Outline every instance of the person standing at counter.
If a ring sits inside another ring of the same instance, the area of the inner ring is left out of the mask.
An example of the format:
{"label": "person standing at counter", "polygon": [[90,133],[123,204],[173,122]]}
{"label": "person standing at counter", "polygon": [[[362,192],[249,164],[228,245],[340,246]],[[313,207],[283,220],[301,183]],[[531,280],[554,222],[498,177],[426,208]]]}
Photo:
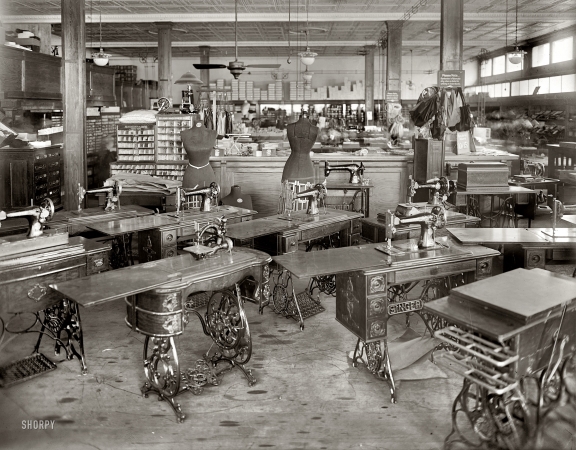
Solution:
{"label": "person standing at counter", "polygon": [[298,121],[287,126],[287,135],[291,149],[291,153],[284,167],[282,177],[282,182],[287,181],[291,182],[298,181],[301,183],[314,182],[314,171],[312,162],[310,156],[310,152],[316,140],[318,133],[318,127],[314,126],[308,118],[308,113],[303,111]]}
{"label": "person standing at counter", "polygon": [[209,163],[209,159],[217,137],[217,130],[207,129],[199,120],[192,128],[181,131],[181,137],[184,148],[187,154],[187,158],[189,163],[185,171],[182,184],[183,188],[205,187],[216,181],[215,173]]}

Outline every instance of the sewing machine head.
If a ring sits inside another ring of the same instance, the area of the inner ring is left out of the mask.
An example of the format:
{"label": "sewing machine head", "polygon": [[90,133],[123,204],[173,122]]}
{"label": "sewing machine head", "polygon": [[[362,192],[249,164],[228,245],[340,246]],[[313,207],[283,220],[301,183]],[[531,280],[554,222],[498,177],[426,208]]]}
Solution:
{"label": "sewing machine head", "polygon": [[349,171],[350,175],[349,183],[355,184],[359,184],[361,183],[365,167],[362,162],[358,165],[359,164],[350,164],[331,166],[326,160],[324,172],[326,178],[333,171]]}
{"label": "sewing machine head", "polygon": [[440,245],[435,242],[435,230],[443,228],[446,224],[446,215],[443,206],[433,206],[431,211],[415,214],[405,218],[401,218],[397,216],[389,210],[385,214],[385,223],[388,248],[392,249],[391,239],[395,234],[397,230],[395,225],[408,224],[420,224],[421,230],[418,245],[418,249],[427,249],[436,248]]}
{"label": "sewing machine head", "polygon": [[321,183],[317,183],[312,187],[304,191],[295,194],[293,199],[299,199],[308,198],[308,203],[307,214],[314,215],[319,215],[318,200],[321,200],[325,198],[327,192],[325,184]]}
{"label": "sewing machine head", "polygon": [[106,204],[104,210],[107,211],[113,211],[120,208],[120,195],[122,191],[122,186],[119,181],[115,180],[113,185],[109,186],[104,186],[101,188],[97,188],[89,190],[84,189],[79,182],[78,187],[78,197],[79,201],[78,206],[78,211],[81,211],[82,202],[86,194],[99,193],[106,193]]}
{"label": "sewing machine head", "polygon": [[231,239],[226,236],[227,217],[224,216],[217,218],[212,222],[204,226],[198,233],[198,237],[195,245],[182,249],[190,253],[197,259],[203,259],[216,253],[221,250],[226,250],[230,253],[232,253],[233,243]]}
{"label": "sewing machine head", "polygon": [[27,219],[29,224],[29,229],[26,238],[33,238],[43,235],[43,225],[52,218],[55,211],[53,201],[49,198],[44,198],[39,206],[33,206],[21,209],[17,211],[8,212],[0,211],[0,221],[4,220],[8,218],[22,217]]}
{"label": "sewing machine head", "polygon": [[220,187],[216,182],[212,182],[209,187],[186,189],[181,187],[177,187],[176,198],[177,213],[179,213],[181,209],[183,209],[184,205],[190,201],[189,198],[197,195],[202,196],[202,201],[200,211],[205,212],[211,211],[211,205],[217,206],[217,198],[220,193]]}
{"label": "sewing machine head", "polygon": [[432,199],[428,203],[432,205],[442,205],[447,200],[449,195],[456,191],[457,187],[456,182],[445,177],[435,178],[427,180],[426,184],[420,184],[413,179],[412,176],[409,176],[408,195],[407,193],[408,200],[407,204],[400,204],[397,210],[403,215],[412,215],[403,213],[403,209],[411,210],[410,205],[412,205],[412,199],[418,189],[429,189],[433,191]]}

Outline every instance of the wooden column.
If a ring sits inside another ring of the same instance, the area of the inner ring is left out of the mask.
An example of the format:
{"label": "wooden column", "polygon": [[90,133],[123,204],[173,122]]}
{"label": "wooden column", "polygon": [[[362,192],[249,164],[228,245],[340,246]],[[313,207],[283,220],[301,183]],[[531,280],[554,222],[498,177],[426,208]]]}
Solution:
{"label": "wooden column", "polygon": [[463,14],[464,6],[462,0],[441,0],[441,18],[440,41],[441,48],[440,51],[440,70],[462,70],[463,40]]}
{"label": "wooden column", "polygon": [[365,56],[365,79],[364,83],[365,89],[365,125],[373,125],[374,121],[374,62],[375,46],[365,46],[366,53]]}
{"label": "wooden column", "polygon": [[158,97],[167,97],[172,99],[172,87],[173,83],[172,74],[171,32],[174,23],[168,22],[156,22],[155,24],[158,29]]}
{"label": "wooden column", "polygon": [[74,0],[61,0],[63,73],[62,80],[63,104],[63,122],[64,190],[63,205],[66,210],[72,210],[77,209],[79,202],[77,194],[79,185],[86,186],[85,122],[86,108],[85,23],[85,2]]}
{"label": "wooden column", "polygon": [[[200,64],[210,64],[210,46],[199,46],[200,54]],[[207,88],[209,86],[210,76],[210,69],[200,69],[200,79],[204,84]]]}
{"label": "wooden column", "polygon": [[386,84],[386,91],[401,91],[402,65],[402,22],[398,21],[387,21],[387,41]]}

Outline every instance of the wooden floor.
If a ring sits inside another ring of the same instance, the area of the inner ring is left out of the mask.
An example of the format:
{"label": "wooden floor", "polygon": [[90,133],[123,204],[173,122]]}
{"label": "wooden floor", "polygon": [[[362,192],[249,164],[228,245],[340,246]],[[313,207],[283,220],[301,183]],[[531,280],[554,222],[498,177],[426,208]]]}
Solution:
{"label": "wooden floor", "polygon": [[[462,384],[460,377],[447,372],[443,377],[416,381],[400,381],[398,388],[398,404],[391,404],[388,384],[376,378],[363,367],[353,368],[349,356],[357,340],[335,320],[335,300],[330,297],[323,297],[324,312],[306,320],[306,328],[302,332],[295,321],[278,316],[267,307],[261,316],[253,303],[246,306],[254,344],[253,357],[247,366],[253,369],[259,382],[251,388],[238,370],[225,374],[221,385],[206,387],[200,396],[185,392],[179,398],[186,420],[178,424],[170,407],[153,396],[144,399],[139,392],[144,380],[142,365],[143,336],[130,330],[124,322],[125,306],[121,300],[81,312],[89,373],[82,376],[77,360],[67,361],[61,356],[54,356],[50,341],[44,340],[42,352],[59,365],[56,370],[26,382],[0,390],[0,448],[13,449],[211,449],[355,449],[428,450],[443,448],[445,438],[451,429],[450,418],[451,405]],[[177,342],[182,368],[191,367],[210,346],[211,340],[203,334],[198,320],[191,315],[191,323]],[[36,339],[35,335],[26,335],[9,342],[0,352],[0,365],[30,353]],[[576,426],[569,430],[564,427],[554,432],[553,449],[572,449],[576,447],[574,432]],[[23,429],[23,420],[54,421],[52,430]]]}

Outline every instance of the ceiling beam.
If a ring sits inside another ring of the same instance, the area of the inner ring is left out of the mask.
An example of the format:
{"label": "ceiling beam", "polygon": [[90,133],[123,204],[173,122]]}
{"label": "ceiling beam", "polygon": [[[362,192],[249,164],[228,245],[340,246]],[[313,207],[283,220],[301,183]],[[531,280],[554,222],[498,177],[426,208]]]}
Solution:
{"label": "ceiling beam", "polygon": [[[216,48],[221,47],[234,47],[234,41],[172,41],[172,47],[191,47],[208,46]],[[111,41],[102,41],[102,47],[107,48],[122,48],[126,47],[139,48],[154,48],[158,45],[156,41],[141,42],[131,41],[123,41],[119,42]],[[366,45],[366,40],[359,41],[309,41],[309,47],[354,47],[361,48]],[[256,41],[238,41],[238,47],[288,47],[288,41],[272,41],[268,42]],[[423,40],[402,41],[402,47],[437,47],[441,44],[439,38],[422,41]],[[501,39],[477,40],[464,41],[464,45],[470,47],[489,47],[494,46],[494,43],[499,41],[504,42],[504,38]],[[292,40],[291,46],[296,47]]]}
{"label": "ceiling beam", "polygon": [[[194,14],[102,14],[102,23],[144,23],[163,22],[186,23],[221,22],[234,22],[234,14],[227,13],[219,14]],[[402,19],[403,13],[310,13],[308,22],[368,22],[398,20]],[[61,23],[61,15],[6,15],[3,19],[3,23],[45,23],[56,24]],[[238,22],[288,22],[288,14],[278,13],[252,13],[248,14],[238,14]],[[464,12],[464,21],[497,22],[505,22],[506,18],[504,12],[492,12],[468,13]],[[564,12],[562,13],[545,13],[545,22],[563,22],[576,19],[576,12]],[[518,12],[518,22],[541,22],[544,14],[533,12]],[[440,21],[440,13],[416,13],[409,21]],[[86,22],[99,22],[100,18],[99,14],[86,14]]]}

